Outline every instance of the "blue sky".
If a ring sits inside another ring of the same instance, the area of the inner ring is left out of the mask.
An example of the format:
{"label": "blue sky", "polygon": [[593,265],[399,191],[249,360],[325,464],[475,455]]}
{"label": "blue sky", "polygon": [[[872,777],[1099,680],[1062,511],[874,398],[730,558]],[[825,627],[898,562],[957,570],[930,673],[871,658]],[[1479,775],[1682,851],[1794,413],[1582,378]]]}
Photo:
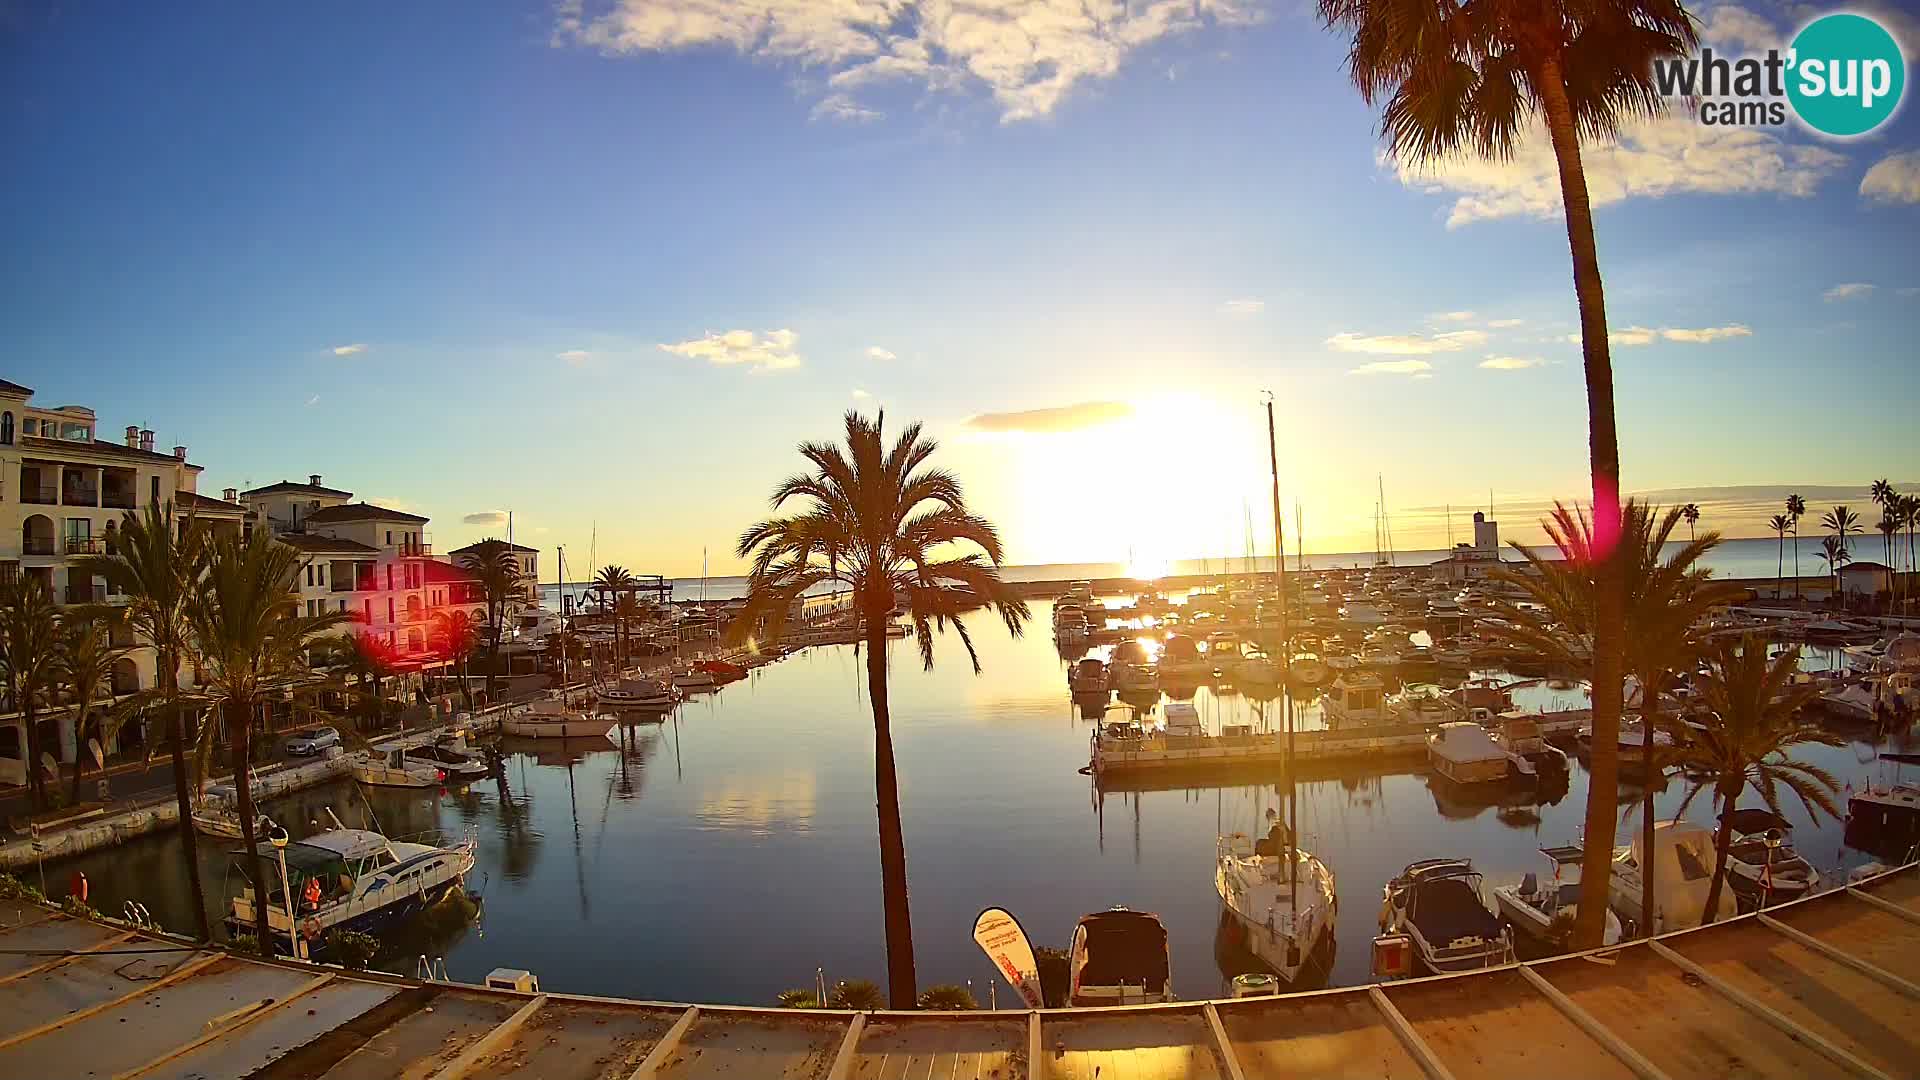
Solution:
{"label": "blue sky", "polygon": [[[1295,5],[989,5],[702,1],[675,6],[601,1],[580,6],[430,4],[297,10],[12,9],[0,18],[0,143],[9,147],[0,375],[98,411],[105,431],[138,422],[190,447],[207,490],[318,473],[364,497],[429,513],[442,548],[500,529],[483,515],[513,508],[522,537],[583,564],[596,525],[599,561],[685,574],[711,546],[715,569],[806,437],[829,437],[853,405],[924,420],[1022,562],[1239,551],[1265,500],[1261,389],[1279,394],[1283,484],[1321,549],[1369,542],[1376,475],[1395,508],[1578,496],[1585,488],[1585,409],[1565,235],[1538,145],[1505,164],[1457,163],[1414,177],[1379,159],[1375,117],[1341,72],[1344,45]],[[1714,132],[1680,116],[1628,131],[1621,148],[1590,147],[1629,489],[1920,480],[1912,411],[1920,390],[1920,116],[1910,106],[1877,133],[1841,144],[1796,129]],[[1746,44],[1798,25],[1804,12],[1757,3],[1698,7],[1710,39]],[[1440,535],[1428,520],[1395,529],[1402,548]],[[1920,20],[1888,16],[1911,51]],[[1114,408],[981,420],[1091,403]]]}

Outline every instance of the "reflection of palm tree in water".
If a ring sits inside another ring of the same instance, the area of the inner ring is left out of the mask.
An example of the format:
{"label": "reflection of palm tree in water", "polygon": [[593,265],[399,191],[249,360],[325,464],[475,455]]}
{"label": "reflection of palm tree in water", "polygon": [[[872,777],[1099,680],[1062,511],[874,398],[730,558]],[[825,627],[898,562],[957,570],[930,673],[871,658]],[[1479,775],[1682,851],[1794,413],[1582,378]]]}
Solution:
{"label": "reflection of palm tree in water", "polygon": [[496,780],[499,802],[499,835],[501,842],[503,874],[510,880],[519,881],[529,877],[536,861],[541,838],[539,834],[530,828],[528,809],[516,802],[503,770]]}

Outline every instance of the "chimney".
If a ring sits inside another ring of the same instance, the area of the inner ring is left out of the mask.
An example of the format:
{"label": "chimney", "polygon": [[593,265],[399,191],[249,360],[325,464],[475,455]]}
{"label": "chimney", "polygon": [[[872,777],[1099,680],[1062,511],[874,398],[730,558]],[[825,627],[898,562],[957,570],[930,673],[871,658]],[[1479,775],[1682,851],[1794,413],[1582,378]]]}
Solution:
{"label": "chimney", "polygon": [[126,448],[137,448],[138,444],[139,428],[135,425],[126,426],[124,439]]}
{"label": "chimney", "polygon": [[173,456],[176,460],[184,462],[187,457],[187,447],[183,445],[177,445],[173,447]]}
{"label": "chimney", "polygon": [[152,429],[142,429],[138,432],[139,444],[139,449],[149,452],[153,452],[154,446],[154,433]]}
{"label": "chimney", "polygon": [[230,487],[223,490],[223,500],[229,503],[239,503],[238,489]]}
{"label": "chimney", "polygon": [[322,486],[322,474],[310,474],[310,485],[316,487]]}

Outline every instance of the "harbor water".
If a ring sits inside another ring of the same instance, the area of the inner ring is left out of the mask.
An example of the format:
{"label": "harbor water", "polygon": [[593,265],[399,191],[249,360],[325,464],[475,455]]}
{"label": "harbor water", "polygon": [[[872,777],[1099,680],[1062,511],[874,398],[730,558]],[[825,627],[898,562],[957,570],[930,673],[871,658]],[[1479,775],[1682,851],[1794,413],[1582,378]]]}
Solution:
{"label": "harbor water", "polygon": [[[530,968],[550,990],[656,999],[770,1004],[777,992],[825,977],[885,980],[873,779],[873,736],[862,659],[853,647],[819,647],[756,669],[747,679],[689,699],[662,723],[638,724],[597,740],[507,741],[505,776],[449,791],[362,790],[341,782],[270,803],[265,809],[298,836],[318,829],[329,808],[351,826],[373,824],[395,838],[432,831],[479,841],[470,887],[484,894],[482,919],[467,929],[395,940],[380,964],[410,974],[417,954],[443,955],[452,978],[477,981],[495,966]],[[1221,905],[1212,883],[1217,832],[1261,830],[1264,808],[1284,809],[1282,777],[1277,773],[1100,786],[1084,774],[1091,723],[1071,704],[1043,602],[1028,635],[1015,640],[985,616],[969,622],[985,673],[976,676],[951,631],[936,640],[937,668],[923,671],[914,640],[890,642],[891,696],[920,985],[971,982],[984,1006],[994,972],[969,938],[976,913],[993,904],[1012,910],[1037,943],[1064,948],[1079,916],[1118,904],[1159,913],[1171,933],[1174,986],[1183,999],[1219,995],[1242,962],[1218,945]],[[1437,856],[1468,858],[1494,882],[1549,869],[1536,849],[1578,840],[1587,788],[1578,764],[1565,791],[1466,794],[1413,763],[1301,776],[1296,812],[1301,839],[1336,872],[1340,904],[1332,983],[1364,982],[1383,884],[1410,861]],[[94,905],[112,913],[134,898],[170,928],[191,924],[175,838],[167,834],[44,868],[55,895],[76,867],[89,877]],[[1869,859],[1844,847],[1839,821],[1812,821],[1797,803],[1786,807],[1800,852],[1828,875]],[[1201,688],[1193,698],[1204,721],[1277,725],[1279,704]],[[1798,751],[1857,788],[1880,767],[1868,742]],[[202,839],[209,900],[221,907],[237,884],[223,852],[235,843]],[[1578,692],[1539,684],[1522,698],[1528,708],[1578,704]],[[1676,778],[1657,797],[1664,815],[1687,793]],[[1687,812],[1704,823],[1711,817],[1704,793]]]}

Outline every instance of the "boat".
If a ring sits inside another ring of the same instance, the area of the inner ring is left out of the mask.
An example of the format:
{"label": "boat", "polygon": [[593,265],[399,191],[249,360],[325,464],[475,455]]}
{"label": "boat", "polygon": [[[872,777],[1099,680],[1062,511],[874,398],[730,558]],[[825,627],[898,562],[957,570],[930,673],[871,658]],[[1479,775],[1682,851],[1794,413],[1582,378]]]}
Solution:
{"label": "boat", "polygon": [[399,747],[393,747],[382,750],[367,750],[349,757],[349,773],[358,782],[372,786],[408,788],[426,788],[439,786],[447,781],[448,773],[437,765],[410,758],[406,749]]}
{"label": "boat", "polygon": [[1540,724],[1536,719],[1521,713],[1510,713],[1482,719],[1489,726],[1494,743],[1506,752],[1518,775],[1535,778],[1544,773],[1566,773],[1570,767],[1566,753],[1553,745],[1544,737]]}
{"label": "boat", "polygon": [[1210,670],[1225,678],[1231,679],[1236,672],[1241,661],[1240,643],[1237,635],[1226,631],[1216,631],[1208,635],[1206,656]]}
{"label": "boat", "polygon": [[[1665,821],[1654,824],[1654,934],[1702,926],[1716,858],[1713,831],[1688,821]],[[1609,906],[1626,924],[1637,919],[1641,909],[1641,868],[1647,861],[1643,835],[1636,834],[1631,844],[1614,849],[1608,891]],[[1732,890],[1723,888],[1716,911],[1716,921],[1736,914],[1737,904]]]}
{"label": "boat", "polygon": [[1857,682],[1850,682],[1836,689],[1822,692],[1816,700],[1821,708],[1831,716],[1842,721],[1857,723],[1867,723],[1874,719],[1879,698],[1872,688]]}
{"label": "boat", "polygon": [[1212,671],[1212,665],[1201,653],[1193,638],[1173,633],[1166,638],[1160,653],[1158,668],[1163,677],[1176,679],[1203,677]]}
{"label": "boat", "polygon": [[1170,951],[1167,931],[1155,914],[1117,907],[1082,917],[1074,929],[1069,950],[1069,1005],[1076,1007],[1154,1004],[1174,1000],[1170,974]]}
{"label": "boat", "polygon": [[1331,684],[1322,699],[1322,710],[1329,728],[1364,726],[1388,723],[1392,718],[1386,702],[1384,683],[1377,674],[1363,671],[1342,672]]}
{"label": "boat", "polygon": [[[460,887],[474,864],[474,841],[470,838],[450,847],[393,841],[376,831],[335,828],[277,848],[264,839],[256,845],[257,859],[268,875],[268,930],[278,950],[293,954],[296,933],[312,949],[323,947],[327,933],[336,929],[374,933]],[[244,875],[255,872],[255,860],[241,857],[242,885],[226,920],[230,932],[254,934],[254,889],[259,885]],[[282,854],[284,858],[285,891],[279,879]]]}
{"label": "boat", "polygon": [[1242,657],[1235,673],[1236,680],[1243,684],[1254,686],[1277,686],[1281,681],[1281,673],[1277,665],[1270,659],[1262,655]]}
{"label": "boat", "polygon": [[1345,621],[1364,626],[1384,625],[1392,616],[1381,608],[1369,602],[1349,600],[1342,610],[1342,616]]}
{"label": "boat", "polygon": [[614,686],[597,691],[596,700],[602,708],[642,710],[646,709],[661,710],[671,708],[678,699],[675,689],[660,680],[648,678],[620,679]]}
{"label": "boat", "polygon": [[1109,689],[1109,680],[1107,667],[1100,659],[1089,657],[1079,661],[1069,671],[1069,686],[1073,694],[1105,694]]}
{"label": "boat", "polygon": [[674,687],[695,689],[700,688],[709,688],[715,686],[717,681],[713,673],[697,666],[690,666],[671,673],[671,683]]}
{"label": "boat", "polygon": [[1920,839],[1920,786],[1905,781],[1899,766],[1920,764],[1920,754],[1901,752],[1880,752],[1879,760],[1895,764],[1897,770],[1891,780],[1869,780],[1866,786],[1849,797],[1846,837],[1848,845],[1878,852],[1907,853]]}
{"label": "boat", "polygon": [[[242,838],[242,821],[236,809],[237,793],[231,781],[222,781],[208,785],[202,798],[193,811],[191,817],[195,829],[205,835],[231,839]],[[255,836],[263,835],[269,822],[264,814],[255,812]]]}
{"label": "boat", "polygon": [[1309,654],[1296,654],[1290,660],[1284,678],[1289,685],[1302,688],[1315,688],[1324,684],[1331,675],[1329,665],[1317,655]]}
{"label": "boat", "polygon": [[1333,873],[1317,856],[1285,842],[1285,827],[1276,821],[1266,837],[1256,839],[1240,832],[1219,836],[1216,847],[1216,888],[1225,905],[1235,935],[1249,952],[1289,984],[1299,981],[1311,957],[1332,935],[1337,909]]}
{"label": "boat", "polygon": [[[737,680],[746,676],[749,670],[746,666],[719,659],[708,659],[695,662],[691,667],[709,673],[719,682],[727,682]],[[893,634],[890,629],[887,637],[905,637],[905,633]],[[906,627],[901,625],[901,630],[906,631]]]}
{"label": "boat", "polygon": [[1732,811],[1727,820],[1732,839],[1727,856],[1728,883],[1747,907],[1757,908],[1802,898],[1817,890],[1821,879],[1816,869],[1792,847],[1790,838],[1791,825],[1778,815],[1763,808],[1749,807]]}
{"label": "boat", "polygon": [[464,734],[444,735],[433,743],[414,745],[403,749],[409,762],[417,762],[434,767],[445,773],[448,778],[458,781],[481,779],[490,774],[491,767],[482,755],[468,746]]}
{"label": "boat", "polygon": [[1512,940],[1482,898],[1482,877],[1467,860],[1434,858],[1411,863],[1385,886],[1380,922],[1381,933],[1405,933],[1412,939],[1420,964],[1432,975],[1477,970],[1512,961]]}
{"label": "boat", "polygon": [[1465,721],[1442,723],[1426,737],[1429,763],[1436,773],[1456,783],[1472,784],[1506,781],[1512,766],[1507,751],[1497,744],[1481,724]]}
{"label": "boat", "polygon": [[1054,621],[1054,635],[1057,642],[1064,645],[1080,644],[1088,639],[1090,632],[1089,624],[1085,614],[1075,610],[1062,615],[1056,614]]}
{"label": "boat", "polygon": [[1156,666],[1151,663],[1130,663],[1112,668],[1114,688],[1121,695],[1157,694],[1160,687],[1160,678]]}
{"label": "boat", "polygon": [[[1526,873],[1519,884],[1496,886],[1492,890],[1499,914],[1520,932],[1535,940],[1560,948],[1569,940],[1580,899],[1580,870],[1584,854],[1582,848],[1575,846],[1541,847],[1552,868],[1552,878],[1544,883],[1532,872]],[[1614,945],[1622,939],[1622,923],[1610,908],[1605,915],[1604,945]]]}
{"label": "boat", "polygon": [[592,713],[557,699],[541,699],[505,712],[501,721],[502,734],[534,738],[604,737],[618,722],[611,714]]}

